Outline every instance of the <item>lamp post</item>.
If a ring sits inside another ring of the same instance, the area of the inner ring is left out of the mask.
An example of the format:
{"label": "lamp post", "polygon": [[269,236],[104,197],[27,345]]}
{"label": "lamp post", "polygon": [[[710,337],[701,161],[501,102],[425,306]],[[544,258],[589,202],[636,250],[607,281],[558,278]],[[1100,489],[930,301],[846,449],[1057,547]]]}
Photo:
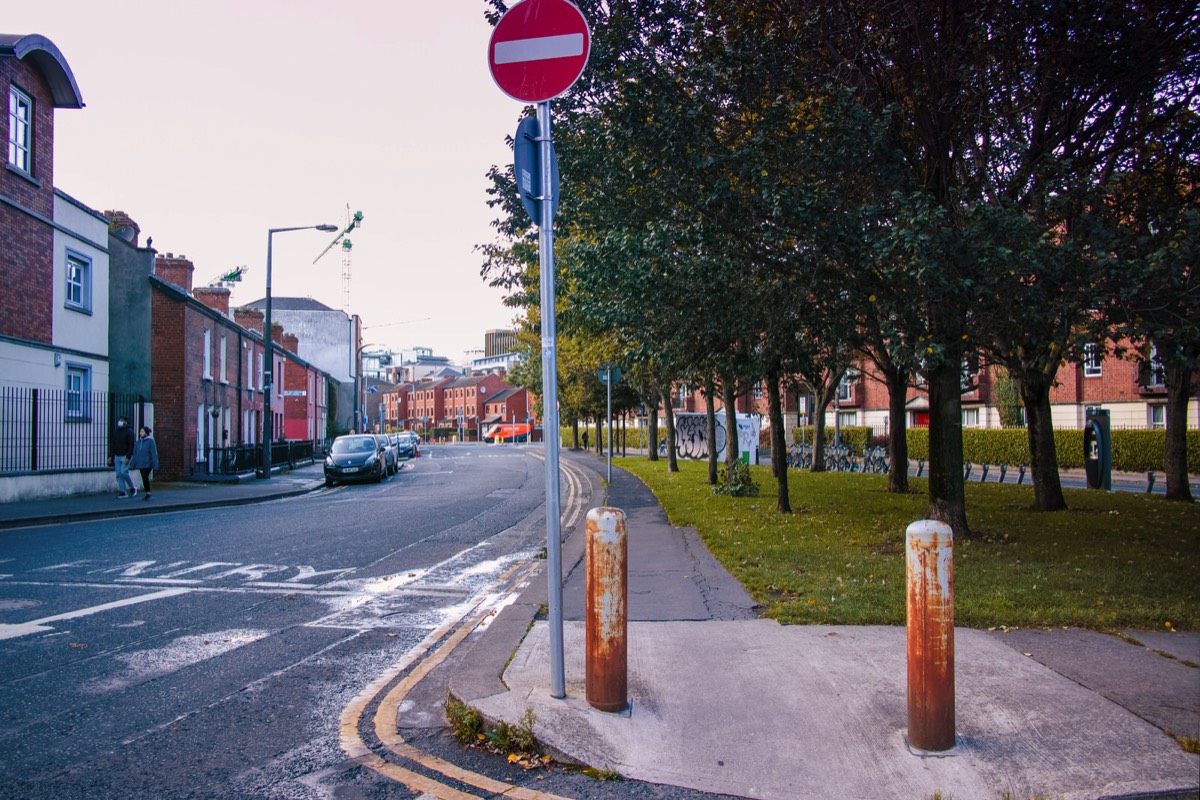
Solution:
{"label": "lamp post", "polygon": [[333,232],[338,230],[337,226],[326,224],[320,225],[269,229],[266,271],[266,286],[264,324],[264,403],[262,457],[262,478],[269,479],[271,475],[271,449],[273,441],[273,346],[271,313],[272,309],[271,287],[272,283],[272,238],[275,233],[303,230],[317,230],[325,232]]}

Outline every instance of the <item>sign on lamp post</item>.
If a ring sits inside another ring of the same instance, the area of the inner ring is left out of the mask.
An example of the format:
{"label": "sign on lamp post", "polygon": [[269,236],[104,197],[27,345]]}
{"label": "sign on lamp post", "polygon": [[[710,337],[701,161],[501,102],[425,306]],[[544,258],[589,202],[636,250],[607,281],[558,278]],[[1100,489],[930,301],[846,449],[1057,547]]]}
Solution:
{"label": "sign on lamp post", "polygon": [[498,22],[489,42],[488,58],[491,75],[503,93],[523,103],[537,103],[537,123],[536,198],[523,199],[522,203],[539,203],[538,213],[530,215],[539,228],[540,305],[542,324],[542,372],[543,376],[548,605],[550,636],[551,697],[565,698],[563,642],[559,461],[560,434],[557,395],[557,372],[553,239],[553,220],[557,185],[551,134],[550,100],[566,91],[583,73],[590,51],[590,30],[580,9],[566,0],[523,0],[509,9]]}

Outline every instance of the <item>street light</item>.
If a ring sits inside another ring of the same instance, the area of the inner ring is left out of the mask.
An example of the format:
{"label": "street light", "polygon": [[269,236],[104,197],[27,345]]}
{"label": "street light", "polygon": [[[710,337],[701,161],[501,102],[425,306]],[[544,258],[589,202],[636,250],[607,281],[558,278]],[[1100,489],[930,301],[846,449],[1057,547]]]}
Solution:
{"label": "street light", "polygon": [[271,449],[273,441],[273,345],[271,312],[272,238],[275,233],[303,230],[317,230],[325,232],[334,232],[338,230],[337,226],[328,224],[318,225],[268,229],[268,246],[266,272],[266,285],[264,327],[265,350],[264,359],[264,407],[262,453],[262,478],[269,479],[271,475]]}

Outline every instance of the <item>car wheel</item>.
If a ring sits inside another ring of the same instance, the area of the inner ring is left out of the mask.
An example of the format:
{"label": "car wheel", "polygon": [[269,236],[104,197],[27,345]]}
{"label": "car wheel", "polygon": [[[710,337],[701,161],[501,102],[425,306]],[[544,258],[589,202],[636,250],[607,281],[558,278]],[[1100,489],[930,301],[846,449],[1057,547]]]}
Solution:
{"label": "car wheel", "polygon": [[335,481],[331,478],[327,477],[325,479],[325,487],[332,487],[335,485]]}
{"label": "car wheel", "polygon": [[384,466],[380,463],[377,467],[374,479],[374,483],[381,483],[383,479],[384,475]]}

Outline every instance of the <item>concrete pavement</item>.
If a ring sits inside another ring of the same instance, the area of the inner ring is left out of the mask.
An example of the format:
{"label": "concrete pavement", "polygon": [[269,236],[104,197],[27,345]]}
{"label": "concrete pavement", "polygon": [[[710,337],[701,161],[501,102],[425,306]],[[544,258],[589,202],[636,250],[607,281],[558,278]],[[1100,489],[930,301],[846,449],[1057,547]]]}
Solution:
{"label": "concrete pavement", "polygon": [[[595,711],[584,700],[582,530],[573,531],[564,546],[564,643],[567,698],[549,697],[549,630],[546,621],[534,621],[545,598],[545,580],[537,580],[485,632],[450,679],[450,690],[491,719],[514,723],[532,707],[539,740],[561,756],[637,779],[752,798],[928,798],[939,792],[956,800],[1014,798],[1196,797],[1200,784],[1200,756],[1185,752],[1164,728],[1181,737],[1200,737],[1200,633],[1128,633],[1129,639],[1083,630],[989,632],[956,630],[956,748],[946,753],[917,752],[907,744],[905,630],[885,627],[784,626],[754,617],[753,602],[709,555],[693,531],[672,527],[644,483],[615,468],[606,503],[629,512],[629,709],[618,714]],[[590,455],[568,453],[599,471],[604,461]]]}

